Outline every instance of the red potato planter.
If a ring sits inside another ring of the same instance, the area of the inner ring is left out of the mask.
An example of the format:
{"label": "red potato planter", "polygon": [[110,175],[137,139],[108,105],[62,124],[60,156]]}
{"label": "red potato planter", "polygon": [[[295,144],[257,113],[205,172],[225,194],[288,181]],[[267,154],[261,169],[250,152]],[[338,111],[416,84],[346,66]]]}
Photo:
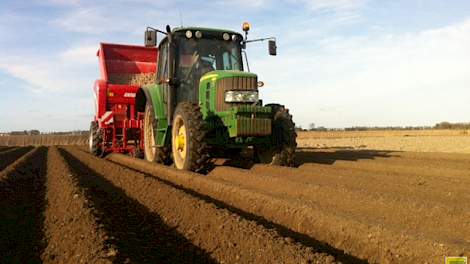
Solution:
{"label": "red potato planter", "polygon": [[101,43],[100,48],[97,54],[99,60],[101,79],[97,80],[94,85],[95,107],[95,114],[90,129],[89,148],[92,153],[99,156],[110,152],[129,153],[139,157],[143,147],[142,134],[143,113],[137,111],[135,100],[136,94],[139,88],[144,85],[155,82],[155,78],[158,52],[157,48],[138,46]]}

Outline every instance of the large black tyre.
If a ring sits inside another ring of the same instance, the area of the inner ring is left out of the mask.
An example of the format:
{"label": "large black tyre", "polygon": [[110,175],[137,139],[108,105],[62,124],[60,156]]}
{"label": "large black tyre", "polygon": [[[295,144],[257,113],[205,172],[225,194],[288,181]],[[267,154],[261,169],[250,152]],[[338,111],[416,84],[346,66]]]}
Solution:
{"label": "large black tyre", "polygon": [[165,147],[157,147],[155,140],[155,130],[159,121],[155,117],[152,103],[147,101],[145,108],[144,117],[144,125],[143,123],[144,134],[143,138],[144,142],[144,157],[147,161],[154,162],[167,165],[171,164],[171,159],[170,152],[169,148]]}
{"label": "large black tyre", "polygon": [[172,135],[172,151],[174,164],[177,169],[195,171],[201,171],[207,168],[209,158],[206,142],[205,144],[206,131],[204,121],[198,104],[186,102],[178,103],[173,116]]}
{"label": "large black tyre", "polygon": [[288,109],[281,105],[277,104],[268,104],[272,109],[272,146],[267,147],[259,146],[255,146],[255,161],[257,162],[274,165],[285,166],[294,166],[295,158],[295,151],[297,146],[296,139],[297,135],[295,129],[295,124],[293,121]]}
{"label": "large black tyre", "polygon": [[97,122],[96,121],[92,121],[90,125],[89,140],[89,152],[94,155],[99,157],[103,155],[102,144],[102,139],[101,130],[100,130]]}

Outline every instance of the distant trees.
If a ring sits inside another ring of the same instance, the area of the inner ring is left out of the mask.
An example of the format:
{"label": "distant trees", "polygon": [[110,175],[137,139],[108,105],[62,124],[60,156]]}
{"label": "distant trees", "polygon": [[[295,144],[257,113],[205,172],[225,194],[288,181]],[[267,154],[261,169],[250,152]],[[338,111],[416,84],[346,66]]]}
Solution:
{"label": "distant trees", "polygon": [[77,130],[73,131],[59,132],[52,132],[42,133],[44,134],[61,135],[85,135],[89,134],[89,131],[85,130]]}
{"label": "distant trees", "polygon": [[377,126],[357,126],[342,128],[328,128],[321,126],[316,127],[315,123],[310,123],[308,129],[304,129],[300,126],[296,127],[296,131],[370,131],[374,130],[374,131],[397,130],[421,130],[444,129],[470,129],[470,123],[453,123],[445,121],[437,124],[433,126],[385,126],[381,127]]}
{"label": "distant trees", "polygon": [[22,131],[13,131],[8,134],[12,135],[39,135],[40,133],[40,131],[38,130],[26,130]]}
{"label": "distant trees", "polygon": [[441,122],[435,125],[434,128],[437,129],[470,129],[470,123],[452,123],[448,122],[444,121],[446,122]]}
{"label": "distant trees", "polygon": [[369,127],[363,126],[356,126],[354,127],[350,127],[343,129],[346,131],[359,131],[382,130],[426,130],[433,129],[433,127],[427,126],[386,126],[382,127],[374,126]]}
{"label": "distant trees", "polygon": [[336,130],[334,129],[329,129],[325,127],[321,126],[320,127],[316,127],[309,130],[310,131],[323,131]]}
{"label": "distant trees", "polygon": [[14,131],[12,131],[8,133],[2,133],[2,135],[39,135],[43,134],[62,135],[86,135],[90,132],[89,131],[81,130],[62,132],[44,132],[42,134],[39,130],[35,129],[32,130]]}

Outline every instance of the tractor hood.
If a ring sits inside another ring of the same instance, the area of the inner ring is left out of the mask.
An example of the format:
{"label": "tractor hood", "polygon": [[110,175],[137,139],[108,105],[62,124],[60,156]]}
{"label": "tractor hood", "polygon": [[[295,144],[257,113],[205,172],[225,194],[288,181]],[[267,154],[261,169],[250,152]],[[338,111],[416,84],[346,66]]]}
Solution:
{"label": "tractor hood", "polygon": [[[256,94],[256,99],[258,91],[257,75],[249,72],[222,70],[215,71],[212,71],[205,74],[201,77],[199,90],[207,92],[203,94],[200,93],[200,99],[204,98],[204,101],[208,100],[212,101],[209,107],[215,112],[227,111],[231,108],[238,105],[248,103],[248,102],[226,102],[226,93],[251,93]],[[208,96],[208,92],[212,92],[212,96]],[[254,102],[249,102],[251,105]],[[210,87],[208,91],[207,87]]]}
{"label": "tractor hood", "polygon": [[249,72],[240,71],[232,70],[218,70],[214,71],[208,72],[201,77],[201,81],[209,79],[213,79],[213,81],[222,79],[227,78],[240,77],[257,79],[257,75],[253,73]]}
{"label": "tractor hood", "polygon": [[[272,111],[270,107],[264,107],[259,104],[258,91],[257,75],[252,73],[240,71],[227,71],[212,71],[207,73],[200,78],[199,95],[199,100],[204,117],[213,116],[217,116],[228,129],[230,137],[253,136],[267,136],[271,134],[271,121],[270,116]],[[229,101],[227,94],[234,94],[242,101]]]}

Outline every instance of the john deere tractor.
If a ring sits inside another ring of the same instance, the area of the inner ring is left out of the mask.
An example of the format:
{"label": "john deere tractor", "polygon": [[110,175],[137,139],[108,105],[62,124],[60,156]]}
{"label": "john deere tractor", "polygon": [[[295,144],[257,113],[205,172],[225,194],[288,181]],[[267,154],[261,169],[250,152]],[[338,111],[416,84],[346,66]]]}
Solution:
{"label": "john deere tractor", "polygon": [[148,27],[145,33],[146,46],[156,46],[158,32],[165,35],[158,46],[157,80],[155,84],[142,87],[136,95],[136,105],[139,112],[144,112],[143,124],[144,154],[146,160],[166,164],[174,163],[176,169],[198,171],[207,167],[209,160],[218,155],[230,153],[236,155],[249,148],[256,162],[287,166],[293,165],[296,145],[296,136],[295,127],[288,109],[279,104],[263,104],[258,95],[258,87],[263,86],[262,82],[258,82],[257,75],[245,70],[242,57],[249,42],[268,40],[269,55],[276,55],[276,43],[274,38],[247,40],[250,25],[244,22],[243,28],[245,35],[229,30],[189,27],[171,29],[168,25],[165,32]]}

